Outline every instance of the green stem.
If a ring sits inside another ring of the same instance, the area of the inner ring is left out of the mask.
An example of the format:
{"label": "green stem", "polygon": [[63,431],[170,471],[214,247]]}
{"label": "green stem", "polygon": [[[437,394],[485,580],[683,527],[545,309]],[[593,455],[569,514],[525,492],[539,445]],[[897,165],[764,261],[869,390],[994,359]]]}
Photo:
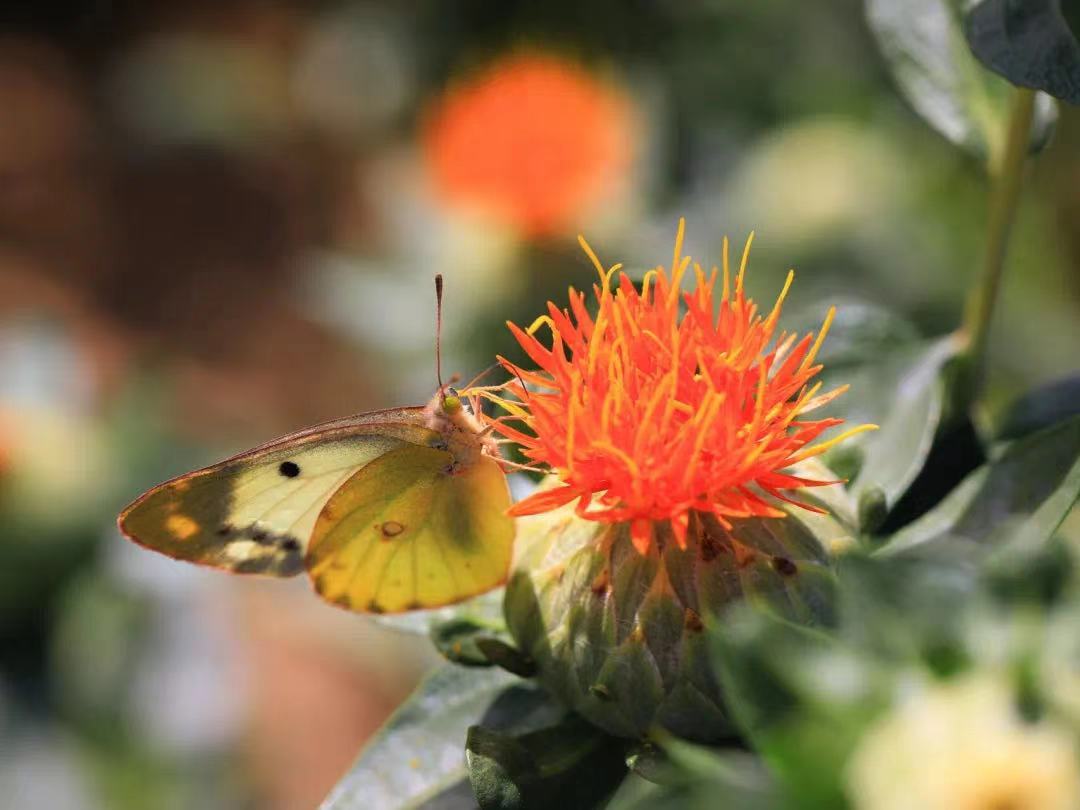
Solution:
{"label": "green stem", "polygon": [[1018,205],[1034,114],[1035,94],[1032,90],[1017,87],[1011,108],[1004,149],[990,167],[992,186],[985,258],[979,283],[972,289],[968,299],[963,323],[958,335],[964,344],[963,383],[960,393],[962,410],[966,411],[976,397],[981,381],[991,320],[1000,289],[1010,232]]}

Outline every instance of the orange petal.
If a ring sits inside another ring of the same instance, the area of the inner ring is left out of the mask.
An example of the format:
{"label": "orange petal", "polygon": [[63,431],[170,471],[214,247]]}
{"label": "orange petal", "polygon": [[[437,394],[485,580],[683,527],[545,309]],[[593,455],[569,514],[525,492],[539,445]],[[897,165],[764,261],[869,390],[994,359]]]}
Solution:
{"label": "orange petal", "polygon": [[644,556],[648,553],[652,540],[652,522],[647,519],[639,518],[631,521],[631,539],[635,548],[640,554]]}
{"label": "orange petal", "polygon": [[553,372],[554,366],[554,356],[552,352],[543,348],[539,341],[511,322],[507,322],[507,326],[521,347],[537,365],[549,372]]}
{"label": "orange petal", "polygon": [[508,515],[517,517],[536,514],[558,508],[568,503],[582,494],[574,487],[564,486],[557,488],[538,492],[514,504],[508,511]]}
{"label": "orange petal", "polygon": [[684,511],[673,516],[670,521],[676,541],[682,550],[686,550],[686,538],[688,529],[689,517],[689,512]]}

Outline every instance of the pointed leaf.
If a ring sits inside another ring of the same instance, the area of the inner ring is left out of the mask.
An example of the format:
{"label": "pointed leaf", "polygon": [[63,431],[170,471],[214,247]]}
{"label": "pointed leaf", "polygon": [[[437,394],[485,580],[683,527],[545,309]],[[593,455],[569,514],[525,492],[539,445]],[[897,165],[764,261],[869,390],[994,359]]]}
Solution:
{"label": "pointed leaf", "polygon": [[662,782],[664,772],[671,767],[666,752],[652,740],[646,739],[630,745],[626,759],[627,767],[638,776],[646,780],[656,783]]}
{"label": "pointed leaf", "polygon": [[540,778],[539,772],[525,747],[512,736],[474,725],[468,731],[466,746],[466,757],[472,789],[481,810],[523,810],[526,806],[525,793],[533,789]]}
{"label": "pointed leaf", "polygon": [[[497,730],[526,731],[556,720],[564,714],[541,690],[521,685],[522,681],[499,669],[469,669],[447,664],[428,677],[362,752],[358,760],[321,806],[321,810],[368,810],[372,808],[419,808],[436,801],[440,807],[473,807],[471,791],[460,787],[467,779],[464,745],[468,728],[478,722]],[[467,804],[447,803],[447,796],[467,798]]]}
{"label": "pointed leaf", "polygon": [[945,658],[956,658],[952,652],[961,646],[961,605],[970,604],[975,596],[977,584],[974,570],[955,560],[944,561],[940,564],[927,564],[925,560],[905,557],[887,560],[875,556],[849,555],[838,565],[840,626],[837,633],[845,643],[882,661],[917,662],[943,674],[952,666]]}
{"label": "pointed leaf", "polygon": [[759,758],[744,751],[706,747],[674,738],[665,738],[663,742],[665,753],[659,787],[646,791],[627,792],[625,799],[620,790],[610,810],[713,810],[718,807],[742,810],[769,810],[781,806],[779,792],[772,776]]}
{"label": "pointed leaf", "polygon": [[1017,85],[1043,91],[1072,104],[1080,104],[1080,13],[1073,2],[1065,3],[1060,0],[979,0],[970,6],[964,20],[964,31],[973,52],[985,66]]}
{"label": "pointed leaf", "polygon": [[805,306],[788,317],[785,312],[785,322],[790,330],[801,334],[818,328],[824,321],[829,310],[835,308],[835,314],[827,338],[817,356],[817,360],[830,372],[839,368],[848,368],[874,362],[882,355],[900,346],[920,342],[920,332],[912,322],[883,306],[857,298],[842,298]]}
{"label": "pointed leaf", "polygon": [[498,639],[487,636],[475,638],[475,645],[488,662],[522,678],[533,677],[536,673],[536,663],[515,647]]}
{"label": "pointed leaf", "polygon": [[[843,453],[860,455],[854,479],[849,485],[849,493],[860,502],[860,519],[865,522],[868,498],[881,499],[883,514],[892,508],[919,474],[929,453],[942,416],[943,404],[943,367],[957,352],[956,341],[951,337],[908,344],[853,369],[846,369],[829,377],[827,385],[837,385],[841,379],[851,388],[830,407],[830,414],[841,416],[852,426],[864,423],[878,424],[879,430],[858,435],[840,446]],[[863,531],[875,528],[862,524]],[[834,467],[832,457],[825,461]]]}
{"label": "pointed leaf", "polygon": [[878,553],[887,556],[907,552],[919,546],[951,537],[974,541],[985,550],[996,550],[1002,547],[1017,549],[1037,549],[1048,540],[1080,496],[1080,416],[1007,445],[998,457],[969,475],[942,503],[896,534]]}
{"label": "pointed leaf", "polygon": [[373,615],[371,618],[379,624],[401,632],[430,636],[437,625],[464,620],[493,632],[501,632],[505,630],[505,624],[503,618],[503,601],[505,588],[500,587],[481,595],[457,604],[435,609],[411,611],[405,613]]}
{"label": "pointed leaf", "polygon": [[1080,413],[1080,375],[1073,375],[1047,383],[1018,398],[1009,408],[998,431],[998,439],[1013,439],[1020,438],[1063,421]]}
{"label": "pointed leaf", "polygon": [[481,810],[542,810],[557,805],[564,810],[590,810],[601,807],[627,774],[623,741],[608,736],[576,715],[555,726],[518,736],[496,732],[480,727],[469,729],[467,748],[470,779]]}
{"label": "pointed leaf", "polygon": [[450,662],[466,666],[484,667],[491,666],[491,662],[477,644],[480,639],[490,637],[490,629],[467,618],[460,618],[436,624],[432,627],[430,637],[437,650]]}
{"label": "pointed leaf", "polygon": [[740,728],[798,801],[797,806],[810,808],[842,806],[840,778],[843,765],[858,739],[865,716],[882,703],[881,683],[868,661],[830,635],[779,620],[764,613],[742,610],[714,629],[714,660],[730,707]]}
{"label": "pointed leaf", "polygon": [[[984,69],[973,56],[964,38],[961,21],[960,0],[866,0],[867,20],[900,90],[918,113],[936,130],[952,142],[983,158],[991,158],[1000,152],[1005,131],[1009,90],[1008,84]],[[1033,151],[1047,144],[1057,116],[1056,106],[1043,95],[1038,102],[1031,140]]]}

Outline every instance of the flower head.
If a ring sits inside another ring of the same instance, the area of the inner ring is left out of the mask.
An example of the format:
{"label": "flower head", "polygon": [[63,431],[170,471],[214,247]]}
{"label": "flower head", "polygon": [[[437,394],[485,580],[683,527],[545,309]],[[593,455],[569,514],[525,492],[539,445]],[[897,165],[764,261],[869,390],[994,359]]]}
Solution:
{"label": "flower head", "polygon": [[[553,305],[527,331],[509,323],[512,333],[539,369],[526,369],[499,358],[516,379],[505,386],[515,399],[491,395],[511,415],[491,420],[494,430],[520,445],[526,457],[556,473],[561,485],[541,491],[515,505],[511,514],[524,515],[546,511],[578,499],[579,516],[606,522],[630,522],[634,546],[644,554],[651,542],[653,521],[670,521],[676,540],[683,545],[692,513],[709,513],[730,529],[728,518],[785,516],[775,501],[787,501],[818,512],[816,507],[793,498],[790,491],[837,482],[808,479],[787,469],[868,426],[813,444],[823,432],[843,422],[835,417],[808,421],[803,416],[841,394],[844,387],[822,394],[812,379],[822,368],[814,362],[832,318],[832,310],[816,336],[777,332],[780,308],[794,276],[790,273],[775,305],[765,314],[745,295],[743,284],[750,241],[732,283],[726,239],[718,301],[716,267],[708,275],[693,263],[694,283],[688,293],[681,290],[692,259],[682,256],[683,225],[680,221],[671,271],[658,267],[646,274],[639,290],[625,273],[612,282],[620,265],[605,269],[585,242],[581,242],[601,276],[593,291],[597,310],[590,315],[585,294],[570,288],[568,310]],[[550,346],[537,336],[543,326],[550,331]]]}
{"label": "flower head", "polygon": [[581,68],[552,56],[523,53],[502,60],[451,88],[430,112],[423,135],[424,152],[437,192],[450,203],[472,207],[517,227],[528,236],[544,236],[561,231],[612,190],[630,158],[632,131],[630,105],[621,93]]}

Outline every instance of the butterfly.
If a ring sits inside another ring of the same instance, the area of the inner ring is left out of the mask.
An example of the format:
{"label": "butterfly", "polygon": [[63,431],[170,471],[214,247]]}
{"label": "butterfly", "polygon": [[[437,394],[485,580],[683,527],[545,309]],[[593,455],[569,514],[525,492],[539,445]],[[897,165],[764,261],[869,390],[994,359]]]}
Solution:
{"label": "butterfly", "polygon": [[[358,612],[391,613],[448,605],[492,589],[506,581],[514,535],[508,484],[494,443],[463,398],[452,388],[444,388],[438,371],[439,391],[426,405],[377,411],[330,421],[275,440],[211,466],[178,477],[152,488],[123,510],[117,522],[122,533],[132,541],[173,558],[236,572],[288,577],[306,571],[316,592],[327,602]],[[441,277],[435,278],[441,324]]]}

